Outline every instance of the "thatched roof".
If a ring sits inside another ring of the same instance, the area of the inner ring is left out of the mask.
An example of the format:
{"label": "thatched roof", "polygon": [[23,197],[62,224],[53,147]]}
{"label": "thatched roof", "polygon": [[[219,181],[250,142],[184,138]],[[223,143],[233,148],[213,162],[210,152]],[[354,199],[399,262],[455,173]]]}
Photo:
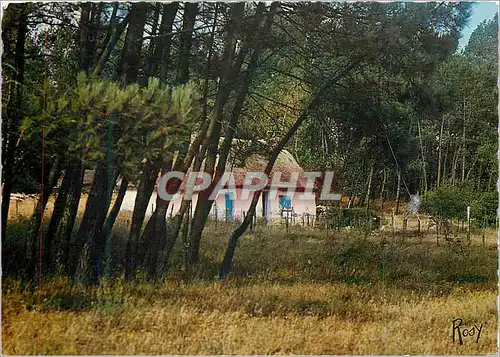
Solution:
{"label": "thatched roof", "polygon": [[[232,172],[235,180],[236,187],[242,187],[247,174],[251,172],[264,172],[269,160],[268,158],[269,154],[264,152],[267,144],[263,141],[255,142],[239,139],[234,139],[230,154],[226,164],[226,172]],[[304,171],[290,152],[286,150],[282,150],[277,159],[269,176],[268,185],[270,185],[275,174],[281,171],[281,182],[289,181],[294,173],[298,174],[297,189],[304,189],[307,179]],[[184,190],[187,178],[185,178],[180,188],[181,191]],[[242,149],[242,145],[247,147]]]}

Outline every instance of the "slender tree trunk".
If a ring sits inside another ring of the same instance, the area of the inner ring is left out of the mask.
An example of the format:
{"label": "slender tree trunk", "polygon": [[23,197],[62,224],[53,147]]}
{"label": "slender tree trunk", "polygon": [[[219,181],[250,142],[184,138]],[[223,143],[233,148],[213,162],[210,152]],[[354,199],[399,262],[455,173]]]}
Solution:
{"label": "slender tree trunk", "polygon": [[424,190],[427,191],[428,189],[427,179],[426,166],[425,154],[425,150],[422,138],[421,131],[420,120],[417,116],[417,121],[419,137],[421,153],[422,165],[422,171],[424,186]]}
{"label": "slender tree trunk", "polygon": [[387,170],[385,167],[383,170],[383,179],[381,187],[380,199],[381,203],[381,209],[383,210],[385,199],[385,190],[387,178]]}
{"label": "slender tree trunk", "polygon": [[491,186],[493,174],[493,172],[494,171],[490,170],[488,182],[487,187],[488,192],[490,189],[491,191]]}
{"label": "slender tree trunk", "polygon": [[438,161],[437,174],[436,187],[440,186],[441,179],[442,161],[442,154],[443,136],[443,132],[445,120],[445,116],[443,115],[442,117],[440,131],[439,137],[438,152]]}
{"label": "slender tree trunk", "polygon": [[156,3],[154,6],[153,23],[151,29],[151,38],[148,45],[148,49],[146,65],[144,71],[149,78],[155,74],[152,71],[154,63],[154,54],[155,50],[158,45],[158,39],[156,36],[158,29],[158,24],[161,7],[161,3]]}
{"label": "slender tree trunk", "polygon": [[477,190],[480,191],[481,191],[481,182],[483,174],[483,163],[484,162],[480,161],[477,179],[476,185],[477,183]]}
{"label": "slender tree trunk", "polygon": [[181,51],[179,57],[179,62],[177,78],[177,83],[182,84],[186,83],[189,78],[189,73],[190,55],[192,44],[192,35],[194,28],[195,19],[198,12],[198,4],[194,2],[184,2],[183,27],[183,31],[180,36],[181,44]]}
{"label": "slender tree trunk", "polygon": [[54,205],[54,208],[44,241],[44,270],[49,269],[52,261],[52,256],[53,244],[63,213],[65,209],[68,192],[72,179],[74,179],[76,168],[69,166],[65,171],[64,177]]}
{"label": "slender tree trunk", "polygon": [[[153,257],[149,262],[150,264],[152,260],[157,260],[157,256],[159,253],[160,242],[164,241],[166,216],[169,204],[170,201],[163,200],[158,194],[156,200],[156,206],[154,211],[147,223],[147,224],[140,238],[136,262],[136,267],[142,267],[145,258],[148,252],[149,251]],[[169,159],[164,166],[162,173],[163,175],[172,169],[173,159]],[[183,153],[179,153],[178,159],[182,160]],[[177,171],[175,167],[173,171]],[[174,188],[177,190],[178,186]]]}
{"label": "slender tree trunk", "polygon": [[137,81],[138,72],[142,51],[143,33],[147,15],[149,4],[144,2],[133,3],[129,14],[129,24],[126,35],[125,42],[118,71],[121,83],[126,84],[132,83]]}
{"label": "slender tree trunk", "polygon": [[466,154],[466,107],[465,96],[463,99],[463,122],[462,143],[462,169],[461,182],[465,182],[465,178]]}
{"label": "slender tree trunk", "polygon": [[112,208],[106,219],[104,226],[104,231],[107,235],[112,231],[114,224],[119,213],[128,187],[128,183],[129,183],[128,179],[122,177],[121,184]]}
{"label": "slender tree trunk", "polygon": [[473,162],[472,163],[472,164],[467,172],[465,179],[468,180],[472,171],[475,166],[477,162],[478,158],[479,155],[477,153],[476,155]]}
{"label": "slender tree trunk", "polygon": [[113,27],[112,33],[109,40],[106,45],[94,69],[93,74],[96,78],[100,76],[107,62],[119,39],[127,26],[128,22],[128,16],[118,24],[114,24]]}
{"label": "slender tree trunk", "polygon": [[173,25],[177,11],[179,6],[179,2],[163,3],[162,19],[159,36],[160,36],[159,45],[155,49],[154,62],[152,68],[152,73],[156,73],[159,68],[159,77],[161,82],[165,82],[167,78],[168,69],[170,61],[170,51],[172,40],[172,35],[166,35],[172,32]]}
{"label": "slender tree trunk", "polygon": [[367,184],[367,188],[365,197],[365,201],[367,208],[368,209],[369,209],[371,193],[372,181],[373,179],[374,163],[371,163],[370,168],[370,170]]}
{"label": "slender tree trunk", "polygon": [[86,71],[90,69],[91,65],[91,59],[93,54],[92,49],[92,44],[90,44],[91,37],[90,30],[90,21],[91,11],[93,4],[89,2],[85,2],[87,3],[82,3],[81,7],[79,25],[79,29],[78,33],[79,37],[79,57],[80,69]]}
{"label": "slender tree trunk", "polygon": [[459,155],[458,151],[460,150],[457,148],[455,148],[453,156],[452,164],[451,183],[454,186],[456,182],[456,172],[458,164]]}
{"label": "slender tree trunk", "polygon": [[79,162],[75,165],[75,173],[70,182],[70,186],[68,190],[66,206],[63,212],[62,217],[56,237],[56,241],[59,241],[61,245],[59,251],[60,260],[59,261],[66,273],[71,276],[70,267],[72,262],[72,258],[75,259],[75,256],[70,255],[73,234],[73,230],[77,215],[82,189],[83,185],[84,169],[83,163]]}
{"label": "slender tree trunk", "polygon": [[152,193],[158,177],[159,169],[149,162],[148,161],[143,169],[143,174],[137,190],[137,194],[135,200],[130,232],[126,247],[125,266],[125,277],[128,281],[132,278],[132,274],[136,266],[136,262],[133,257],[133,255],[138,249],[140,233],[141,229]]}
{"label": "slender tree trunk", "polygon": [[396,204],[396,210],[395,214],[398,215],[399,213],[400,196],[401,180],[401,172],[399,168],[397,171],[397,179]]}
{"label": "slender tree trunk", "polygon": [[440,185],[444,184],[448,181],[447,177],[447,173],[448,155],[448,145],[446,145],[444,156],[444,160],[442,168],[442,172]]}

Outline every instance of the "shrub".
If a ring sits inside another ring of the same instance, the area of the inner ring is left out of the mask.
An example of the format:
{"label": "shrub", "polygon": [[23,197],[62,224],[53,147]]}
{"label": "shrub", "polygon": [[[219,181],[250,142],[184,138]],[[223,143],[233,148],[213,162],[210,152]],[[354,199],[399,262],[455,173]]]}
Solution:
{"label": "shrub", "polygon": [[456,186],[442,186],[433,191],[426,192],[423,198],[421,206],[421,211],[440,220],[461,219],[466,220],[467,208],[471,203],[473,199],[473,190],[470,181]]}
{"label": "shrub", "polygon": [[479,227],[489,226],[490,227],[494,227],[496,223],[498,203],[498,194],[496,190],[491,192],[484,192],[477,195],[471,203],[471,216],[474,220],[473,222],[474,226]]}
{"label": "shrub", "polygon": [[370,230],[377,229],[380,225],[380,218],[375,211],[362,208],[352,208],[346,209],[334,206],[328,208],[326,216],[327,218],[327,223],[329,227],[334,228],[354,227]]}
{"label": "shrub", "polygon": [[467,207],[471,206],[471,214],[472,224],[477,227],[491,226],[495,226],[496,222],[498,202],[498,194],[496,191],[488,192],[475,192],[470,181],[456,186],[442,186],[432,192],[428,192],[424,195],[421,207],[422,212],[429,214],[439,221],[445,221],[453,219],[457,219],[465,221],[467,218]]}

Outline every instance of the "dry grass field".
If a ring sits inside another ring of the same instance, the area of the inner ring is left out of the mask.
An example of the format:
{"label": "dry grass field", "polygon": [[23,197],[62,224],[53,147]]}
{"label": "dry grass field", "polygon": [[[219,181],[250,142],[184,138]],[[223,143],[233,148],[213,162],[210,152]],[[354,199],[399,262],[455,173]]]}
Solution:
{"label": "dry grass field", "polygon": [[[39,289],[33,291],[14,278],[4,277],[2,284],[2,334],[4,354],[110,354],[229,354],[391,354],[485,355],[497,353],[497,281],[498,255],[496,235],[493,230],[487,232],[484,245],[480,232],[476,232],[469,247],[443,241],[438,248],[432,231],[423,237],[392,236],[389,232],[366,237],[358,231],[340,232],[294,227],[287,234],[283,227],[260,228],[242,238],[237,252],[233,276],[221,282],[215,276],[231,227],[220,223],[216,227],[212,224],[206,230],[202,248],[203,258],[199,267],[189,272],[182,268],[182,253],[175,256],[168,279],[155,285],[139,280],[125,285],[119,278],[92,289],[70,284],[65,279],[48,277]],[[462,344],[452,342],[452,321],[459,317],[463,319],[463,329],[482,325],[481,336],[465,337]],[[123,218],[115,229],[114,244],[119,245],[121,230],[125,224]]]}

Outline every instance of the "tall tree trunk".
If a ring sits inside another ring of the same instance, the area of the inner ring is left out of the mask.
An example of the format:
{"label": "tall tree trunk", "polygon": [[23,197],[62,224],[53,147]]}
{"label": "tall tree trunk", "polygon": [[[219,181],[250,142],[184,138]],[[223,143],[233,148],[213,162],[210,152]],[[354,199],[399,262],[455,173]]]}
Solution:
{"label": "tall tree trunk", "polygon": [[[207,157],[204,168],[204,172],[213,177],[221,133],[223,113],[223,109],[230,93],[230,81],[231,67],[235,52],[236,41],[235,36],[237,26],[243,15],[245,3],[232,3],[230,13],[231,13],[229,22],[224,51],[223,72],[220,83],[213,115],[209,128],[209,134],[205,139],[204,146],[206,146]],[[206,221],[208,201],[210,193],[208,189],[198,194],[198,200],[193,218],[193,225],[191,229],[190,239],[191,243],[190,262],[194,263],[198,262],[199,243],[204,226]]]}
{"label": "tall tree trunk", "polygon": [[[2,128],[2,132],[3,138],[2,143],[3,147],[2,156],[3,166],[2,178],[3,182],[2,189],[2,201],[1,234],[2,240],[4,242],[10,203],[10,197],[13,186],[13,177],[16,152],[16,146],[19,136],[19,127],[22,116],[23,116],[21,107],[23,99],[22,89],[24,84],[24,76],[25,56],[24,56],[29,8],[31,4],[25,3],[11,3],[5,10],[2,26],[5,32],[1,32],[3,41],[9,34],[8,27],[15,28],[16,36],[16,40],[15,51],[13,56],[15,71],[13,77],[16,84],[15,88],[7,105],[7,111],[3,113]],[[9,53],[4,53],[3,62]]]}
{"label": "tall tree trunk", "polygon": [[479,166],[480,164],[479,168],[477,178],[476,186],[478,191],[481,191],[481,182],[483,174],[483,163],[481,159]]}
{"label": "tall tree trunk", "polygon": [[381,204],[381,209],[383,210],[385,199],[385,190],[387,178],[387,170],[385,167],[383,170],[383,178],[381,186],[380,198]]}
{"label": "tall tree trunk", "polygon": [[89,2],[81,4],[78,36],[79,34],[79,57],[80,69],[86,71],[90,69],[91,65],[91,59],[93,54],[92,49],[93,45],[90,43],[91,37],[90,19],[91,15],[91,11],[93,4]]}
{"label": "tall tree trunk", "polygon": [[159,77],[162,83],[166,81],[170,59],[170,51],[172,39],[172,35],[171,34],[176,14],[178,10],[179,4],[178,2],[172,2],[163,4],[162,13],[162,20],[159,35],[159,44],[155,49],[154,59],[151,71],[153,73],[159,72]]}
{"label": "tall tree trunk", "polygon": [[47,167],[49,174],[44,176],[44,185],[41,189],[41,192],[34,212],[30,224],[30,230],[27,243],[28,249],[28,261],[27,265],[28,269],[28,274],[31,278],[35,276],[37,256],[37,252],[39,248],[40,238],[40,232],[43,231],[43,223],[44,213],[51,193],[58,180],[61,171],[60,168],[59,162],[56,162]]}
{"label": "tall tree trunk", "polygon": [[77,234],[75,245],[75,251],[76,255],[70,268],[70,274],[75,277],[81,282],[93,284],[97,283],[101,274],[102,258],[100,253],[105,249],[101,239],[102,229],[107,214],[111,199],[112,189],[110,189],[108,182],[108,163],[105,161],[99,164],[95,172],[94,180],[89,193],[84,214]]}
{"label": "tall tree trunk", "polygon": [[465,172],[466,172],[465,168],[466,164],[466,107],[465,96],[463,99],[463,122],[462,143],[462,165],[461,182],[465,182]]}
{"label": "tall tree trunk", "polygon": [[425,150],[423,141],[421,133],[420,119],[417,117],[417,121],[419,138],[421,152],[422,166],[422,171],[424,186],[424,191],[428,190],[427,178],[426,165],[425,154]]}
{"label": "tall tree trunk", "polygon": [[118,215],[126,193],[128,186],[128,180],[122,177],[122,179],[118,193],[112,208],[105,221],[102,233],[101,241],[104,242],[104,272],[106,276],[109,276],[110,268],[110,253],[111,233],[115,222]]}
{"label": "tall tree trunk", "polygon": [[180,36],[181,46],[181,50],[179,56],[179,62],[177,78],[177,84],[183,84],[187,82],[189,78],[189,73],[190,55],[192,44],[192,36],[194,28],[195,19],[198,12],[198,4],[196,3],[184,2],[183,27],[183,31]]}
{"label": "tall tree trunk", "polygon": [[[169,204],[170,201],[163,200],[157,193],[156,201],[156,205],[155,209],[147,223],[143,233],[140,237],[138,251],[136,255],[136,267],[142,267],[144,261],[149,251],[153,257],[149,262],[150,263],[154,260],[156,261],[158,253],[159,255],[160,244],[165,238],[165,229],[166,216]],[[171,170],[173,160],[172,158],[166,162],[161,174],[165,174]],[[154,270],[150,266],[150,271]],[[173,171],[176,171],[175,167]]]}
{"label": "tall tree trunk", "polygon": [[100,76],[107,62],[119,39],[127,26],[128,22],[128,16],[118,24],[113,24],[112,27],[113,27],[111,35],[108,42],[106,42],[106,45],[100,56],[98,61],[94,69],[93,74],[96,78]]}
{"label": "tall tree trunk", "polygon": [[441,182],[442,159],[442,154],[443,136],[443,132],[445,120],[445,116],[443,115],[442,117],[440,131],[439,137],[438,152],[438,159],[437,174],[436,187],[439,187]]}
{"label": "tall tree trunk", "polygon": [[454,153],[453,156],[452,165],[451,180],[451,184],[454,186],[456,182],[456,172],[458,164],[459,154],[459,148],[455,147]]}
{"label": "tall tree trunk", "polygon": [[374,167],[374,163],[372,162],[370,166],[370,171],[368,179],[368,183],[365,197],[365,201],[367,209],[369,209],[370,203],[371,192],[373,177]]}
{"label": "tall tree trunk", "polygon": [[[155,277],[158,255],[161,244],[166,238],[166,216],[169,202],[162,200],[158,195],[156,208],[147,224],[143,234],[141,237],[141,242],[137,259],[137,266],[141,266],[146,258],[148,251],[150,251],[148,264],[148,274],[151,279]],[[198,5],[195,3],[185,3],[184,8],[182,33],[180,37],[181,46],[177,80],[177,84],[185,84],[189,79],[189,70],[190,56],[195,19],[198,12]],[[176,162],[176,170],[180,168],[184,162],[184,160],[189,150],[189,142],[187,141],[181,145]],[[170,170],[172,162],[166,164],[164,172]]]}
{"label": "tall tree trunk", "polygon": [[146,65],[144,71],[149,78],[155,74],[152,72],[154,60],[154,54],[155,50],[158,45],[158,39],[156,36],[158,29],[158,24],[161,7],[161,3],[156,3],[154,6],[153,23],[151,29],[151,36],[148,47],[147,58]]}
{"label": "tall tree trunk", "polygon": [[[247,68],[243,78],[243,83],[241,87],[226,130],[226,134],[218,159],[218,165],[211,186],[205,191],[199,194],[196,208],[193,219],[193,226],[191,230],[190,245],[190,263],[196,263],[199,259],[199,250],[202,233],[212,206],[213,201],[209,199],[210,194],[217,185],[224,172],[240,116],[247,93],[256,71],[261,49],[261,45],[256,45],[252,54]],[[247,52],[248,44],[253,42],[260,35],[269,31],[278,3],[271,4],[271,16],[269,16],[262,27],[260,17],[265,11],[265,3],[259,3],[256,12],[253,28],[257,28],[254,35],[249,37],[240,54],[233,72],[239,71]]]}
{"label": "tall tree trunk", "polygon": [[126,84],[132,83],[137,81],[138,73],[142,50],[143,35],[149,4],[144,2],[133,3],[129,14],[129,24],[126,35],[125,42],[118,71],[121,83]]}

